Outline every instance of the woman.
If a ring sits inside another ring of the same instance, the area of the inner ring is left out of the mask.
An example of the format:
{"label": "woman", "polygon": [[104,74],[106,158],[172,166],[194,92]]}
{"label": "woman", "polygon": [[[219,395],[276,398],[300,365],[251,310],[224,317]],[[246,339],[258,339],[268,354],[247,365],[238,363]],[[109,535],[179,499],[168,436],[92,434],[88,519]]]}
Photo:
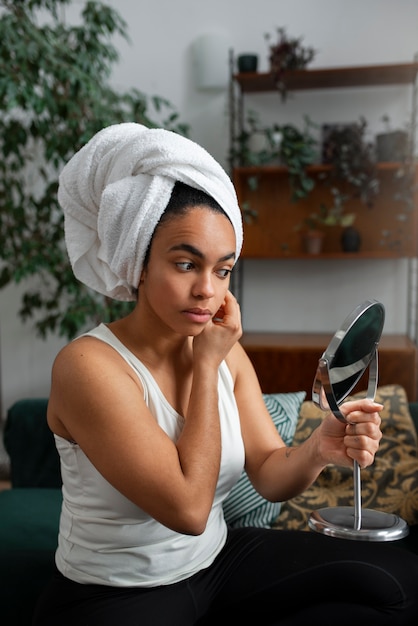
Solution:
{"label": "woman", "polygon": [[381,438],[379,411],[383,407],[366,399],[345,403],[341,409],[350,422],[347,426],[330,415],[301,447],[285,448],[265,407],[256,374],[239,342],[241,332],[240,307],[229,289],[230,276],[242,248],[241,216],[233,187],[223,169],[199,146],[168,131],[147,129],[137,124],[120,124],[100,131],[65,167],[60,178],[59,199],[64,211],[67,248],[76,276],[89,286],[113,298],[137,300],[129,316],[92,330],[63,348],[54,362],[48,417],[62,462],[63,503],[56,560],[57,573],[39,603],[33,625],[153,625],[182,626],[218,623],[219,619],[253,619],[256,624],[306,624],[306,618],[324,624],[413,624],[418,616],[414,579],[418,580],[418,562],[414,556],[392,547],[330,538],[313,533],[283,532],[259,528],[227,529],[222,512],[222,502],[245,468],[258,492],[271,501],[284,501],[307,488],[329,462],[350,467],[355,459],[364,468],[372,463]]}

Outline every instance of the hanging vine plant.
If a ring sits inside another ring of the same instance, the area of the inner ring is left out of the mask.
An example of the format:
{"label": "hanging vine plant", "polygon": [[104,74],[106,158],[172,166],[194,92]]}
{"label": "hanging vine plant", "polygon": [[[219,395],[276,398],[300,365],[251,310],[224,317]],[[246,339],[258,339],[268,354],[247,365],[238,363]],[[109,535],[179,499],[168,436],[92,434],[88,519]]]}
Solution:
{"label": "hanging vine plant", "polygon": [[[0,0],[0,151],[0,289],[14,283],[24,283],[25,288],[19,313],[23,320],[31,319],[42,338],[52,331],[70,339],[82,328],[93,321],[108,321],[132,306],[103,298],[74,279],[64,246],[63,215],[57,201],[58,174],[64,163],[101,128],[114,123],[135,121],[150,127],[160,126],[187,136],[189,127],[180,121],[178,114],[168,100],[157,96],[149,97],[135,88],[122,93],[111,88],[109,80],[113,66],[119,58],[111,37],[118,35],[128,40],[127,26],[117,11],[101,2],[85,1],[81,11],[81,23],[75,26],[66,23],[64,17],[65,5],[71,4],[69,0]],[[42,10],[42,21],[37,21]]]}
{"label": "hanging vine plant", "polygon": [[351,191],[351,197],[360,199],[366,206],[371,207],[379,191],[379,179],[378,177],[374,143],[367,140],[367,121],[361,117],[358,122],[342,125],[337,125],[329,132],[323,148],[323,162],[332,165],[330,176],[331,184],[336,185],[343,181],[349,183]]}

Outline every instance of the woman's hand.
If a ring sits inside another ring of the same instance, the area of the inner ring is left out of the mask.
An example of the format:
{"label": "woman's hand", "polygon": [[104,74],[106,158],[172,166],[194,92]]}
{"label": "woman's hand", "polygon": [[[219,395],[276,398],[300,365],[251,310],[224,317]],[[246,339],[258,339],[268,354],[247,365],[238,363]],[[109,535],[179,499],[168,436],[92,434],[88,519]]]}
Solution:
{"label": "woman's hand", "polygon": [[193,346],[194,358],[200,358],[204,359],[206,363],[213,362],[219,365],[226,357],[232,348],[242,335],[241,316],[239,304],[236,299],[230,291],[227,291],[224,302],[210,322],[205,327],[202,332],[193,338]]}
{"label": "woman's hand", "polygon": [[380,428],[381,420],[378,412],[384,407],[380,404],[366,399],[349,401],[341,405],[340,410],[347,420],[347,424],[342,423],[330,412],[317,430],[319,450],[325,464],[331,463],[344,466],[352,466],[354,459],[362,469],[373,463],[382,435]]}

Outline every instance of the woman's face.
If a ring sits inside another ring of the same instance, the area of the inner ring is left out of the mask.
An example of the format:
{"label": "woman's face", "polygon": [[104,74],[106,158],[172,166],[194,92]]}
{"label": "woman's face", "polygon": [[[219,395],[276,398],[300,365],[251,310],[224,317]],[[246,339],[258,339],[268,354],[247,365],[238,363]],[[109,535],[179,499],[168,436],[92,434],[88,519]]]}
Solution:
{"label": "woman's face", "polygon": [[230,283],[230,274],[235,261],[235,232],[227,217],[208,208],[199,206],[191,209],[185,215],[172,217],[158,227],[153,238],[147,268],[143,271],[139,297],[140,304],[146,306],[148,310],[167,326],[179,334],[193,336],[199,334],[210,319],[214,317],[223,302]]}

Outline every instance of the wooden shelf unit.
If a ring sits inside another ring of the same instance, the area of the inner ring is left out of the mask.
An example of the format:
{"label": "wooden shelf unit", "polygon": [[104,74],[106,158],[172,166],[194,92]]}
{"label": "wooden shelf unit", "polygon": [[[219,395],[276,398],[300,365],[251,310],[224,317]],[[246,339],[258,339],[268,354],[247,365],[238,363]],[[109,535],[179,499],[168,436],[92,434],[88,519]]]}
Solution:
{"label": "wooden shelf unit", "polygon": [[[238,167],[233,170],[233,180],[241,207],[247,204],[257,213],[257,217],[244,225],[244,245],[242,253],[243,258],[335,258],[413,258],[418,256],[418,194],[416,190],[412,209],[406,204],[396,198],[399,190],[399,181],[396,177],[396,173],[400,167],[400,163],[383,163],[378,165],[378,174],[380,185],[380,192],[370,208],[359,200],[350,200],[346,205],[345,212],[356,214],[355,225],[362,237],[361,250],[353,254],[342,253],[340,240],[343,229],[339,226],[324,227],[325,239],[322,253],[314,256],[305,254],[303,250],[300,227],[314,207],[319,207],[322,201],[329,207],[332,201],[331,183],[321,179],[321,175],[330,175],[330,165],[315,165],[306,169],[315,181],[315,187],[307,198],[296,203],[291,201],[291,191],[286,168],[281,166]],[[250,177],[257,177],[257,185],[255,190],[249,183]],[[416,169],[416,180],[418,180],[418,166]],[[339,185],[340,189],[344,192],[344,187]]]}
{"label": "wooden shelf unit", "polygon": [[[319,255],[308,255],[303,252],[298,226],[321,201],[330,202],[330,187],[319,183],[305,201],[291,202],[287,168],[281,166],[241,167],[231,163],[233,179],[241,207],[246,203],[257,212],[257,220],[244,224],[244,238],[243,259],[267,258],[336,259],[365,259],[418,258],[418,193],[415,188],[412,206],[409,210],[396,199],[397,183],[395,177],[400,163],[378,163],[378,172],[381,192],[370,209],[358,201],[350,201],[345,210],[356,214],[355,224],[363,237],[360,253],[342,253],[340,243],[341,227],[327,227],[323,252]],[[328,345],[332,335],[316,333],[281,333],[245,332],[241,341],[257,372],[263,392],[268,393],[305,390],[309,400],[319,359]],[[373,87],[397,85],[412,88],[411,128],[416,128],[418,92],[418,62],[396,64],[287,71],[285,78],[289,91]],[[417,386],[418,369],[417,344],[407,335],[383,334],[379,346],[379,385],[398,383],[404,387],[410,401],[418,401]],[[277,91],[273,75],[269,73],[233,74],[234,61],[231,53],[230,117],[231,147],[242,128],[244,112],[244,95]],[[306,170],[311,176],[321,178],[330,172],[330,165],[316,164]],[[366,373],[354,390],[365,390],[367,385]],[[247,182],[252,175],[258,178],[255,192]],[[277,97],[272,106],[280,107],[280,101]],[[415,169],[415,182],[418,182],[418,165]]]}
{"label": "wooden shelf unit", "polygon": [[[307,399],[311,399],[312,386],[318,363],[332,336],[322,333],[276,333],[248,332],[243,334],[241,342],[254,366],[264,393],[281,393],[305,390],[307,394]],[[383,334],[379,346],[379,386],[390,384],[400,384],[405,388],[409,401],[417,401],[417,345],[405,335]],[[361,391],[367,389],[367,371],[354,390]]]}
{"label": "wooden shelf unit", "polygon": [[[256,212],[257,218],[244,225],[244,239],[243,258],[304,258],[299,226],[314,208],[318,208],[321,202],[331,206],[330,166],[319,164],[307,168],[308,173],[316,180],[316,186],[306,199],[296,203],[292,202],[286,167],[274,166],[250,167],[240,167],[236,163],[232,165],[232,175],[241,207],[248,206]],[[368,209],[359,201],[349,201],[344,212],[356,214],[355,225],[362,237],[361,251],[355,255],[342,255],[340,242],[341,227],[325,228],[326,237],[323,253],[314,258],[355,258],[383,258],[416,257],[418,253],[418,191],[414,196],[414,211],[406,210],[395,198],[399,182],[394,179],[400,163],[379,163],[378,172],[381,188],[372,208]],[[413,129],[416,119],[416,96],[418,73],[418,62],[393,64],[306,69],[289,71],[283,76],[289,91],[398,85],[413,87],[411,120]],[[234,62],[231,56],[231,82],[230,105],[231,146],[243,125],[244,95],[250,93],[277,92],[273,73],[233,73]],[[251,177],[257,177],[257,187],[255,191],[248,183]],[[328,173],[328,186],[321,178]],[[344,187],[338,182],[339,189],[344,193]]]}

